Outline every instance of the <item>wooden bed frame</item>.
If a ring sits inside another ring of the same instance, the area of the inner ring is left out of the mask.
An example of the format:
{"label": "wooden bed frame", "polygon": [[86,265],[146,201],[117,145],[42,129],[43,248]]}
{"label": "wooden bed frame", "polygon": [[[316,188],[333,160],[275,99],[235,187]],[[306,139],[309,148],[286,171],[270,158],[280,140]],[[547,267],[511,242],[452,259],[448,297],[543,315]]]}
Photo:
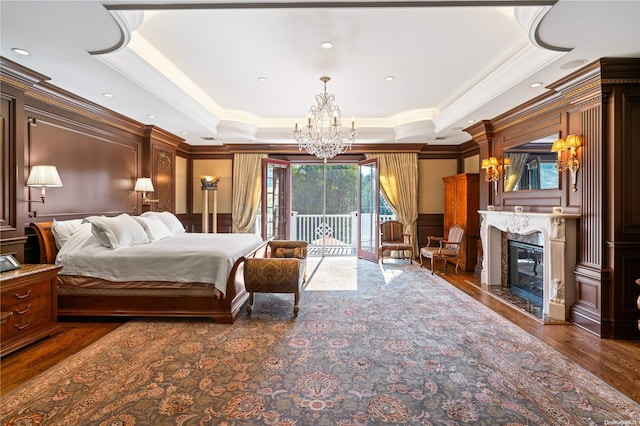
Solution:
{"label": "wooden bed frame", "polygon": [[[115,295],[105,294],[76,295],[58,294],[58,316],[138,316],[161,317],[207,317],[218,323],[230,324],[234,322],[241,308],[249,296],[245,289],[243,278],[243,268],[245,258],[266,257],[267,241],[259,247],[250,253],[238,259],[234,264],[227,282],[225,299],[219,299],[214,296],[190,295],[188,290],[183,290],[179,296],[172,290],[166,290],[175,294],[158,295],[162,290],[156,290],[153,295],[141,295],[139,290],[135,295],[119,294]],[[54,264],[57,253],[57,249],[51,228],[52,222],[30,223],[38,238],[40,253],[40,263]]]}

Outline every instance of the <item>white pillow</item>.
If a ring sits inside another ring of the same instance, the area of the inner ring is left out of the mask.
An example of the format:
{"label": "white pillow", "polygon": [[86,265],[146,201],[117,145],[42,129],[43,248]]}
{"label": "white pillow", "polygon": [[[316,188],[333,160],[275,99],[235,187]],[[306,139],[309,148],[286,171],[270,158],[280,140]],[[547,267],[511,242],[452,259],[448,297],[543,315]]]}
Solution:
{"label": "white pillow", "polygon": [[149,239],[144,229],[139,223],[126,213],[115,217],[93,216],[84,219],[82,223],[92,223],[92,234],[106,247],[115,249],[149,243]]}
{"label": "white pillow", "polygon": [[170,212],[155,212],[149,211],[144,213],[140,216],[145,217],[156,217],[162,221],[170,231],[172,235],[176,235],[186,233],[186,231],[184,227],[180,221],[175,215]]}
{"label": "white pillow", "polygon": [[51,228],[57,248],[60,249],[69,238],[76,230],[80,228],[83,222],[82,219],[77,219],[62,221],[58,221],[54,218]]}
{"label": "white pillow", "polygon": [[154,216],[141,217],[139,216],[132,217],[142,226],[151,242],[167,238],[172,236],[171,232],[167,226],[158,218]]}

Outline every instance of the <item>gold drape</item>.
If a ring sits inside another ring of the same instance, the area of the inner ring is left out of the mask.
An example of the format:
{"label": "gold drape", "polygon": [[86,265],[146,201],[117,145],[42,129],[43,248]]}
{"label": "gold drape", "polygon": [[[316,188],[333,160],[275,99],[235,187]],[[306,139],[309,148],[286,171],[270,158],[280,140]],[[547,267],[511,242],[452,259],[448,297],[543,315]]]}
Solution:
{"label": "gold drape", "polygon": [[262,174],[262,159],[267,158],[267,154],[260,153],[256,154],[251,153],[245,154],[234,154],[233,175],[232,221],[232,232],[237,233],[253,233],[256,217],[260,203],[261,197],[262,182],[261,178]]}
{"label": "gold drape", "polygon": [[399,220],[404,224],[405,230],[411,237],[414,253],[418,253],[417,234],[418,202],[418,153],[377,153],[375,154],[366,154],[367,159],[378,158],[380,187]]}
{"label": "gold drape", "polygon": [[503,167],[504,171],[503,172],[506,176],[504,180],[504,191],[512,191],[515,187],[519,181],[525,169],[529,154],[525,152],[511,152],[508,156],[511,161],[511,165],[508,167]]}

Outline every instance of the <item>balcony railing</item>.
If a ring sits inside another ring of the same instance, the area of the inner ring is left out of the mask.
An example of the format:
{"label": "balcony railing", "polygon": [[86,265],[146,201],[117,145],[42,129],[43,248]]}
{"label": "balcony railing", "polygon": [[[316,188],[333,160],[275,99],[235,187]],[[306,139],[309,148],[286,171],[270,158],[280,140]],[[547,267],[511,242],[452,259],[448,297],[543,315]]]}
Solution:
{"label": "balcony railing", "polygon": [[[290,235],[292,240],[301,240],[309,243],[309,254],[319,254],[324,250],[325,254],[354,254],[357,248],[358,236],[358,219],[355,211],[349,214],[329,215],[324,216],[325,221],[322,214],[311,215],[292,212],[292,217]],[[395,219],[395,215],[379,215],[380,222]],[[260,214],[256,219],[256,226],[255,233],[260,234]],[[372,235],[366,238],[373,238]]]}
{"label": "balcony railing", "polygon": [[[331,252],[338,254],[352,254],[357,247],[358,237],[358,218],[355,211],[349,214],[329,215],[319,215],[299,214],[293,211],[291,225],[291,238],[308,242],[312,253],[317,249],[323,247]],[[380,222],[392,219],[396,216],[390,215],[380,215]]]}

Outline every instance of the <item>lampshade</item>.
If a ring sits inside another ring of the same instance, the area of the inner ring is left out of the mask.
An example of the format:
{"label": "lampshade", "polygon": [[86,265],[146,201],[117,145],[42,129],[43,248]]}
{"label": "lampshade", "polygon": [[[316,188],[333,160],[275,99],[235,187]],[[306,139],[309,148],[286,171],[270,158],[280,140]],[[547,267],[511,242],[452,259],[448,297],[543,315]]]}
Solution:
{"label": "lampshade", "polygon": [[511,161],[510,157],[505,157],[503,160],[503,165],[505,166],[509,166],[511,165]]}
{"label": "lampshade", "polygon": [[489,160],[485,158],[485,159],[482,160],[481,167],[483,169],[485,169],[489,167]]}
{"label": "lampshade", "polygon": [[63,185],[55,166],[49,165],[38,165],[31,168],[27,182],[27,186],[34,187],[41,187],[45,188],[52,187],[62,187]]}
{"label": "lampshade", "polygon": [[134,189],[134,191],[143,192],[154,192],[154,188],[152,182],[150,178],[142,177],[144,178],[137,178],[136,183]]}
{"label": "lampshade", "polygon": [[582,144],[582,137],[578,135],[568,135],[565,141],[564,147],[569,148],[576,148],[581,146]]}
{"label": "lampshade", "polygon": [[566,148],[565,141],[562,139],[558,139],[553,142],[551,149],[552,152],[557,152],[566,150]]}
{"label": "lampshade", "polygon": [[488,165],[491,167],[496,167],[500,164],[499,163],[496,157],[490,157],[488,160]]}

